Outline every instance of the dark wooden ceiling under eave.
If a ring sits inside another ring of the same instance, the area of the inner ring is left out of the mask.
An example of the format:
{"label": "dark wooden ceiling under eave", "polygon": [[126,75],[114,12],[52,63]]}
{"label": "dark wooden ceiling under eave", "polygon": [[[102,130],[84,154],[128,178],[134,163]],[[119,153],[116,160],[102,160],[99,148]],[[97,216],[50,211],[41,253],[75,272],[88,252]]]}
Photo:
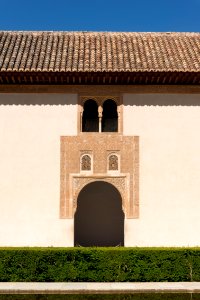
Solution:
{"label": "dark wooden ceiling under eave", "polygon": [[146,84],[157,84],[161,85],[170,84],[185,84],[200,85],[200,72],[43,72],[22,72],[4,71],[0,71],[0,84],[22,84],[26,85],[34,84],[47,85],[51,84],[64,85],[80,85],[86,84],[91,85],[123,85]]}

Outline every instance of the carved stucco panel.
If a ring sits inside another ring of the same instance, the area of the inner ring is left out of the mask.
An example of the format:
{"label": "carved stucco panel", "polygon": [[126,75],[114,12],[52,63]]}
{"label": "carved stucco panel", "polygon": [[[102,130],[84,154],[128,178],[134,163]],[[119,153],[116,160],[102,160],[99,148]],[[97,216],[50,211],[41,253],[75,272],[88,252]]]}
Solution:
{"label": "carved stucco panel", "polygon": [[84,171],[90,171],[91,169],[91,157],[87,154],[86,154],[82,156],[81,159],[81,170]]}
{"label": "carved stucco panel", "polygon": [[[88,184],[95,181],[105,181],[112,184],[117,188],[121,195],[124,213],[126,218],[139,218],[139,136],[125,136],[118,134],[94,134],[92,133],[75,136],[65,136],[61,137],[61,158],[60,191],[60,218],[73,218],[77,203],[77,199],[80,192],[83,187]],[[81,157],[86,154],[92,158],[92,171],[81,171],[80,162]],[[108,159],[111,154],[116,154],[119,159],[119,170],[109,170],[108,163]]]}
{"label": "carved stucco panel", "polygon": [[118,156],[113,154],[109,156],[109,160],[108,167],[109,170],[117,170],[119,169],[118,164],[119,166],[118,161]]}
{"label": "carved stucco panel", "polygon": [[129,199],[129,176],[127,173],[125,176],[115,177],[107,177],[106,175],[102,177],[103,176],[82,177],[75,175],[71,175],[72,186],[73,190],[73,214],[74,214],[77,208],[77,199],[80,192],[85,186],[93,182],[98,181],[103,181],[112,184],[119,192],[122,198],[122,207],[125,214],[126,216],[128,212],[126,210]]}

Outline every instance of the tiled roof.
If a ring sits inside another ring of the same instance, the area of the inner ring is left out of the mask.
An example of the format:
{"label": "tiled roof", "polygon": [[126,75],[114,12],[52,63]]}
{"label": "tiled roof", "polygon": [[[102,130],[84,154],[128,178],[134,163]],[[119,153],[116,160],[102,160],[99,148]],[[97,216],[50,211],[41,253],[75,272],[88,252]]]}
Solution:
{"label": "tiled roof", "polygon": [[200,33],[150,33],[114,32],[16,32],[2,31],[0,34],[0,71],[3,72],[68,72],[165,72],[200,72]]}

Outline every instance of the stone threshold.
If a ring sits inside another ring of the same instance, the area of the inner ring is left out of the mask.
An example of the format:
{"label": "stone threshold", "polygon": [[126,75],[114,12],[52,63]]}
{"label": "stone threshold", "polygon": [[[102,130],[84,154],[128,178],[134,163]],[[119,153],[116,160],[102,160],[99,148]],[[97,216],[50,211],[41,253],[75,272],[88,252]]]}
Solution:
{"label": "stone threshold", "polygon": [[133,293],[200,293],[200,282],[111,282],[107,283],[99,282],[74,282],[64,283],[58,282],[54,283],[42,282],[0,282],[0,294],[108,294],[113,293],[119,294],[128,293],[132,294]]}

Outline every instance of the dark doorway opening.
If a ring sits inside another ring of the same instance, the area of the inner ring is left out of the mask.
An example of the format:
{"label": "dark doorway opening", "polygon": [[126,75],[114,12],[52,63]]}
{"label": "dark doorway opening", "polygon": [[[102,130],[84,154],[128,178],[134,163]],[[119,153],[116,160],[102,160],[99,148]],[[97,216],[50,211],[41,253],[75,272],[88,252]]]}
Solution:
{"label": "dark doorway opening", "polygon": [[124,246],[124,214],[122,210],[122,201],[121,196],[117,189],[111,184],[106,182],[98,181],[89,184],[83,188],[79,194],[77,201],[77,210],[75,214],[74,223],[74,245],[77,246]]}
{"label": "dark doorway opening", "polygon": [[82,122],[82,131],[85,132],[97,132],[99,131],[99,127],[98,110],[98,106],[96,102],[94,100],[90,99],[85,102],[84,107]]}

